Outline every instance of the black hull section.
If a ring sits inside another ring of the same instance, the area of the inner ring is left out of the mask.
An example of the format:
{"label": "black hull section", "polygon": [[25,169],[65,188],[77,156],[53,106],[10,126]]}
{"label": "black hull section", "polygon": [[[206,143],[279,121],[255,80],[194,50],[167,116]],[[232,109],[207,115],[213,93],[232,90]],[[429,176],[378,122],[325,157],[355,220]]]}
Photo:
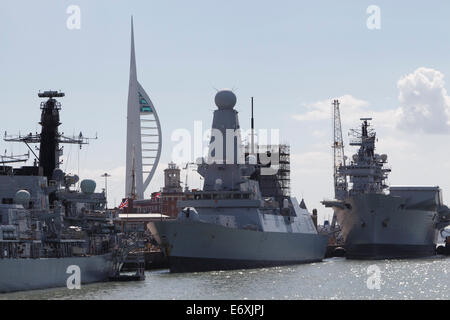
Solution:
{"label": "black hull section", "polygon": [[320,262],[320,259],[316,260],[286,261],[269,261],[247,260],[221,259],[203,258],[173,257],[169,257],[170,272],[175,273],[198,272],[230,270],[247,269],[281,266],[317,262]]}
{"label": "black hull section", "polygon": [[371,260],[386,259],[394,259],[417,258],[432,256],[436,254],[436,249],[434,245],[408,245],[386,244],[362,244],[358,245],[346,245],[346,258],[349,259]]}

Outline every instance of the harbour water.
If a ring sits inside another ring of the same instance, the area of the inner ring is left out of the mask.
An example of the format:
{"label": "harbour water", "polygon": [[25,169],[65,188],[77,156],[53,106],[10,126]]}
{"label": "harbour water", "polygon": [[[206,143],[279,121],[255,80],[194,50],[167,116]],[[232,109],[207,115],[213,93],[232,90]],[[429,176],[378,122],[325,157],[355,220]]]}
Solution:
{"label": "harbour water", "polygon": [[[141,282],[116,282],[82,285],[80,289],[59,288],[7,294],[0,295],[0,299],[67,299],[94,300],[117,299],[122,300],[157,299],[171,300],[175,299],[200,300],[216,299],[220,300],[251,299],[265,300],[276,299],[450,299],[450,257],[436,256],[422,259],[402,260],[364,261],[346,260],[342,258],[331,258],[319,263],[259,269],[179,274],[171,274],[166,270],[146,271],[146,280]],[[379,291],[376,287],[377,270],[379,270]]]}

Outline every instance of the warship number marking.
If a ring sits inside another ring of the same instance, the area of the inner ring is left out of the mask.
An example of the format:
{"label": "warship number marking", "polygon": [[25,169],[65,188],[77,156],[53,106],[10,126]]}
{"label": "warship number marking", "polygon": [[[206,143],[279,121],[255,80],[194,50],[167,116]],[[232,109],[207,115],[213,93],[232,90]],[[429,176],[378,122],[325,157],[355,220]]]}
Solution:
{"label": "warship number marking", "polygon": [[75,289],[81,289],[81,271],[79,266],[75,265],[71,265],[67,267],[66,273],[70,275],[67,280],[66,284],[68,289],[70,290]]}
{"label": "warship number marking", "polygon": [[202,306],[194,304],[193,306],[187,307],[186,312],[187,315],[211,315],[215,318],[218,317],[220,312],[227,313],[230,315],[239,315],[252,317],[255,316],[260,316],[260,317],[264,316],[264,305],[230,305],[230,307],[226,309],[221,309],[221,307],[207,306]]}

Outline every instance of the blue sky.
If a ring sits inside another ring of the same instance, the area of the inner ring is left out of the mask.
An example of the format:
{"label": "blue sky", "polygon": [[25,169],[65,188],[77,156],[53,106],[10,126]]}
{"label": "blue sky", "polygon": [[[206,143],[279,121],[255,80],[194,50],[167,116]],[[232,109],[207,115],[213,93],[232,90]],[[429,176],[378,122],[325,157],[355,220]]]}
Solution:
{"label": "blue sky", "polygon": [[[449,46],[450,1],[153,1],[106,1],[92,0],[50,1],[16,1],[2,0],[0,4],[0,79],[2,115],[0,129],[12,133],[36,131],[40,114],[37,91],[47,89],[62,89],[67,95],[63,98],[62,129],[67,135],[81,131],[87,136],[100,136],[80,154],[80,166],[103,186],[97,172],[109,171],[120,175],[120,168],[125,165],[126,117],[130,45],[130,16],[134,14],[138,79],[152,99],[163,125],[163,164],[169,162],[173,144],[170,140],[171,133],[178,128],[193,129],[193,120],[203,120],[205,128],[211,125],[215,88],[234,88],[238,98],[241,126],[245,128],[249,125],[250,97],[255,96],[257,128],[280,128],[281,139],[290,143],[296,160],[293,166],[293,193],[324,213],[319,203],[321,198],[331,196],[331,118],[320,121],[299,121],[294,115],[305,114],[315,103],[349,95],[366,103],[363,111],[388,112],[400,107],[398,81],[421,67],[431,68],[446,76],[450,74]],[[385,130],[380,122],[380,141],[383,133],[403,146],[392,144],[385,146],[392,160],[393,172],[390,179],[394,183],[437,184],[450,187],[443,174],[448,175],[449,168],[436,164],[436,159],[448,160],[447,153],[431,154],[448,146],[448,135],[423,132],[414,137],[396,127]],[[68,5],[78,5],[81,10],[81,30],[69,30],[66,26]],[[378,5],[381,10],[381,30],[369,30],[366,25],[368,5]],[[426,163],[435,162],[430,172],[417,172],[421,159],[415,163],[407,160],[412,151],[430,156]],[[78,164],[76,147],[66,146],[67,170],[75,170]],[[121,199],[123,178],[115,177],[111,183],[111,197]],[[343,128],[358,125],[358,118],[367,115],[349,113]],[[1,144],[1,148],[16,152],[27,150],[23,146]],[[159,188],[160,178],[150,187]]]}

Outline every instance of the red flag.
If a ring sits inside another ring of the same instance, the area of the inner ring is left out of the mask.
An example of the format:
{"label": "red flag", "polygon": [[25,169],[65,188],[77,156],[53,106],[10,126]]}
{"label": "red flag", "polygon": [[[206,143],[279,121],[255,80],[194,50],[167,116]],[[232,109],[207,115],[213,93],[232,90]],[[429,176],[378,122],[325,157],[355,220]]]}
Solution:
{"label": "red flag", "polygon": [[128,199],[124,199],[119,206],[119,209],[126,208],[128,207]]}

